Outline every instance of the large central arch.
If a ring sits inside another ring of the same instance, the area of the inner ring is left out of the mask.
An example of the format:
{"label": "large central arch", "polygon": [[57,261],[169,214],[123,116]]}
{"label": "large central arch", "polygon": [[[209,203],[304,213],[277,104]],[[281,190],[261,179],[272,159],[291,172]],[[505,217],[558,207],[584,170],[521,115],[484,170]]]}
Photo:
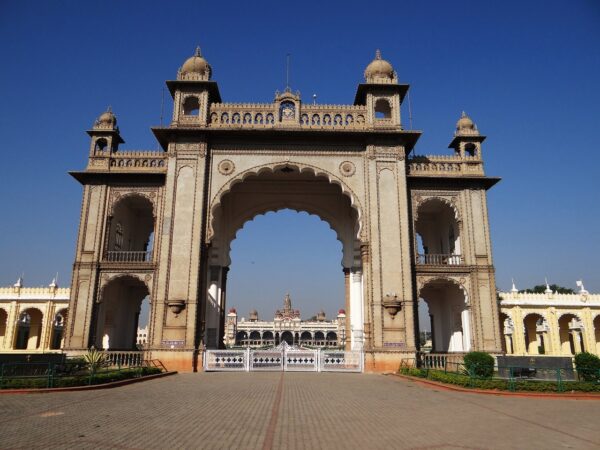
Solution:
{"label": "large central arch", "polygon": [[350,189],[340,180],[317,168],[288,162],[259,167],[247,171],[228,181],[218,191],[210,207],[208,236],[209,244],[207,283],[208,289],[205,316],[205,342],[208,348],[221,347],[223,338],[226,284],[226,274],[231,263],[230,254],[231,243],[247,221],[267,212],[288,209],[306,212],[317,216],[329,224],[342,245],[342,269],[347,278],[346,287],[346,308],[348,315],[347,335],[351,337],[347,348],[362,349],[363,311],[362,266],[360,250],[360,208]]}

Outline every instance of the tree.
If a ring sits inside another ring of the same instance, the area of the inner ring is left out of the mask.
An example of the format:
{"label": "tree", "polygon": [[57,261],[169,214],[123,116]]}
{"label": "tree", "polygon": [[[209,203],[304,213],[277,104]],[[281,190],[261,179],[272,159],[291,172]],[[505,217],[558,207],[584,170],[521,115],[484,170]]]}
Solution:
{"label": "tree", "polygon": [[[575,292],[573,289],[567,288],[553,284],[549,286],[552,291],[562,294],[574,294]],[[546,284],[537,285],[530,289],[519,290],[519,293],[545,293],[546,289]]]}

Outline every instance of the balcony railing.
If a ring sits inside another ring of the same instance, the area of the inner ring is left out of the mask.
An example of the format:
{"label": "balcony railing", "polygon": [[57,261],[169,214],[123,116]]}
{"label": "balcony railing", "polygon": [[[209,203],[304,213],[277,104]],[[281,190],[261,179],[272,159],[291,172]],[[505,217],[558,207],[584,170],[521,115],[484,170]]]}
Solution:
{"label": "balcony railing", "polygon": [[464,264],[464,258],[462,255],[454,254],[417,254],[417,264],[422,265],[459,265]]}
{"label": "balcony railing", "polygon": [[152,251],[107,251],[105,261],[109,262],[132,263],[136,263],[151,262],[152,258]]}

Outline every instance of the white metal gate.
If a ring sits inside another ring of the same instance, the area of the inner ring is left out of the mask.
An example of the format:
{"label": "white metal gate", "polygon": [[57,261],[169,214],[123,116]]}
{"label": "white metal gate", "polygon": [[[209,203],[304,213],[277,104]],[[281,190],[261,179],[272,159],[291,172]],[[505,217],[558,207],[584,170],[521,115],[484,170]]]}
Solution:
{"label": "white metal gate", "polygon": [[204,351],[203,365],[205,371],[263,371],[348,372],[363,372],[363,351],[317,350],[291,347],[284,343],[277,347],[269,349],[209,350]]}

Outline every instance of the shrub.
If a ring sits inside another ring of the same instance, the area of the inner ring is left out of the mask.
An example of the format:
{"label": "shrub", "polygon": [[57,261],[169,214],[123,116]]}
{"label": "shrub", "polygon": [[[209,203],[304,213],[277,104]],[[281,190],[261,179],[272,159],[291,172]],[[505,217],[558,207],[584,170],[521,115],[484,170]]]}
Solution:
{"label": "shrub", "polygon": [[468,373],[473,376],[484,378],[491,378],[494,370],[494,358],[489,353],[472,351],[466,354],[464,358],[464,364]]}
{"label": "shrub", "polygon": [[587,352],[583,352],[575,355],[575,364],[579,378],[587,382],[600,382],[600,358],[592,353]]}

